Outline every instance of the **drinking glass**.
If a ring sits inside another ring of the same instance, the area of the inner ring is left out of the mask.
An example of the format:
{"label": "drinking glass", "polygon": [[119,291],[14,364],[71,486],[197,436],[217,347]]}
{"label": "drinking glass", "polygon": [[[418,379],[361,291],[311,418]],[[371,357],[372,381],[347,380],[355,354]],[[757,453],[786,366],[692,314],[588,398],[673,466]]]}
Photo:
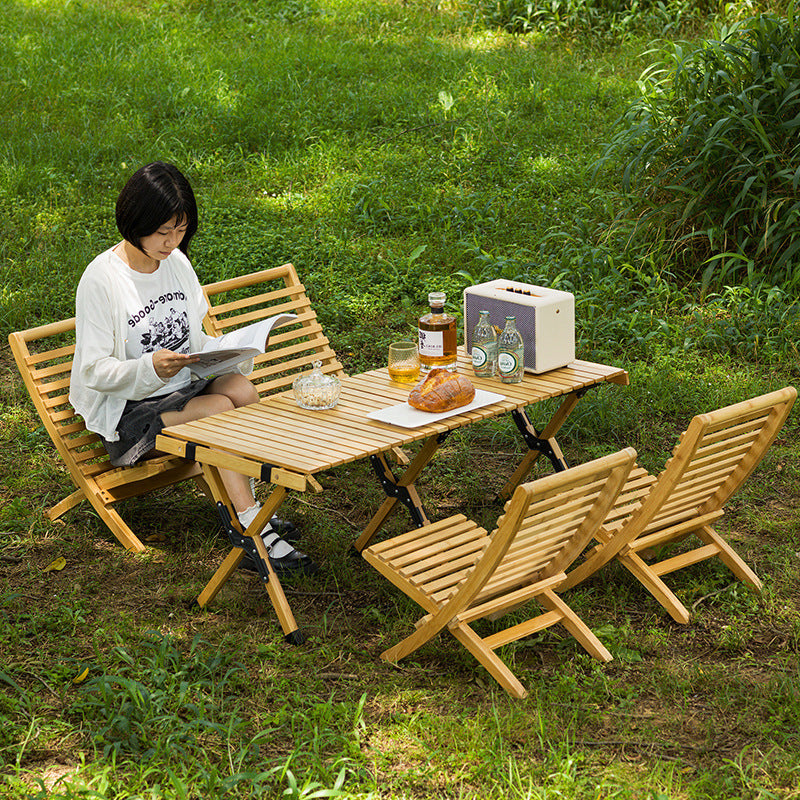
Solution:
{"label": "drinking glass", "polygon": [[420,373],[420,364],[417,343],[412,341],[401,341],[390,344],[388,356],[388,369],[390,377],[393,381],[404,383],[414,383],[418,381]]}

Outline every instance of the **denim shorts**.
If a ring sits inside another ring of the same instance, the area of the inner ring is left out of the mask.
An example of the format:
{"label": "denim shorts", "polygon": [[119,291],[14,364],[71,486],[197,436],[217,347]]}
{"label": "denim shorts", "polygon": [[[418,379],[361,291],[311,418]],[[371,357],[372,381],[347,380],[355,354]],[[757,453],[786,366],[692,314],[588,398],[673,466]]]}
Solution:
{"label": "denim shorts", "polygon": [[169,394],[138,400],[128,400],[116,429],[120,440],[111,442],[100,437],[110,457],[111,464],[115,466],[131,466],[155,448],[155,439],[164,426],[160,415],[166,411],[181,411],[191,399],[205,390],[213,379],[199,379],[180,389]]}

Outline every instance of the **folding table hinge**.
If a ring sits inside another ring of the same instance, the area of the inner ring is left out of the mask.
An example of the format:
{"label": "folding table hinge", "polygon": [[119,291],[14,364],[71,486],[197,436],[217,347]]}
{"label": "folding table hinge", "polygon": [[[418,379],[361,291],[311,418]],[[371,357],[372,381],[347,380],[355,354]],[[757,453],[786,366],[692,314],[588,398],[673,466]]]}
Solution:
{"label": "folding table hinge", "polygon": [[388,467],[384,459],[377,455],[371,455],[370,460],[374,471],[386,495],[399,501],[406,507],[415,525],[420,528],[427,523],[425,512],[414,500],[406,487],[397,484],[395,476]]}
{"label": "folding table hinge", "polygon": [[515,423],[528,448],[537,451],[548,458],[556,471],[562,471],[568,468],[568,465],[563,458],[554,450],[550,440],[541,438],[538,432],[531,423],[526,413],[520,409],[516,409],[511,412]]}
{"label": "folding table hinge", "polygon": [[262,561],[252,537],[244,535],[238,531],[232,523],[231,515],[226,505],[219,500],[216,505],[223,529],[227,535],[232,546],[242,548],[250,558],[255,566],[263,582],[268,583],[270,578],[266,564]]}

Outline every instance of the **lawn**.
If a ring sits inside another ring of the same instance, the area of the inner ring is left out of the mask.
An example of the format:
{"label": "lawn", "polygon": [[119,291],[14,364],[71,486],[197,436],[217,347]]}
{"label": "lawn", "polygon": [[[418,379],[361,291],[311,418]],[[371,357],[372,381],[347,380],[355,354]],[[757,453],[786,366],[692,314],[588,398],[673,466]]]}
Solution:
{"label": "lawn", "polygon": [[[353,798],[788,798],[800,796],[797,756],[800,744],[800,453],[797,412],[718,526],[766,584],[759,598],[737,583],[721,564],[706,561],[669,579],[693,619],[677,626],[629,574],[613,563],[568,597],[614,656],[607,666],[594,662],[558,627],[521,641],[501,651],[530,692],[523,702],[509,698],[451,637],[444,636],[394,666],[378,655],[412,630],[417,609],[347,549],[383,497],[368,464],[345,465],[323,476],[323,493],[290,496],[286,512],[303,530],[303,546],[322,566],[317,576],[287,583],[287,596],[310,641],[299,648],[284,643],[266,594],[255,577],[238,572],[206,611],[191,604],[227,551],[210,504],[188,486],[125,503],[123,514],[151,547],[141,556],[123,551],[86,503],[52,524],[44,512],[73,489],[30,403],[5,342],[8,332],[73,315],[74,288],[86,263],[117,240],[112,211],[119,188],[139,165],[158,158],[176,163],[193,181],[202,219],[190,253],[203,283],[292,260],[348,373],[384,364],[387,343],[412,335],[429,290],[443,289],[455,314],[465,285],[501,276],[575,292],[579,357],[626,367],[631,383],[587,393],[559,439],[569,462],[582,462],[630,444],[648,469],[658,472],[692,415],[800,381],[800,317],[792,289],[762,281],[705,286],[656,243],[632,240],[613,227],[623,177],[611,164],[592,172],[656,51],[667,41],[711,34],[711,18],[687,14],[683,25],[609,17],[594,31],[564,22],[517,34],[496,25],[504,3],[407,0],[97,0],[5,0],[0,21],[0,694],[0,787],[8,798],[250,798],[339,796]],[[488,525],[501,511],[496,495],[522,451],[512,421],[498,419],[448,438],[420,486],[433,517],[462,511]],[[397,513],[387,531],[400,532],[409,521]]]}

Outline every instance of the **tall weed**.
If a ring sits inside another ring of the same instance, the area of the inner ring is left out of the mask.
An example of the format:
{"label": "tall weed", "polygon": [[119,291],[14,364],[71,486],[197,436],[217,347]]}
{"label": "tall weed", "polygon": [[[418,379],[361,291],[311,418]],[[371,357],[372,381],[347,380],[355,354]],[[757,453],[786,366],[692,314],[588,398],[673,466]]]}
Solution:
{"label": "tall weed", "polygon": [[702,261],[702,288],[733,282],[767,282],[788,287],[800,285],[800,191],[800,28],[795,23],[792,3],[787,19],[763,15],[721,29],[717,39],[673,46],[668,57],[645,70],[640,83],[642,95],[625,114],[620,128],[596,166],[621,165],[623,187],[632,193],[625,213],[652,236],[667,237],[676,261],[685,274],[694,274]]}
{"label": "tall weed", "polygon": [[706,3],[689,0],[589,0],[549,0],[543,4],[526,0],[473,0],[476,15],[489,27],[499,27],[511,33],[522,34],[540,31],[548,34],[577,35],[595,40],[617,41],[645,33],[666,36],[675,35],[700,14],[707,13]]}

